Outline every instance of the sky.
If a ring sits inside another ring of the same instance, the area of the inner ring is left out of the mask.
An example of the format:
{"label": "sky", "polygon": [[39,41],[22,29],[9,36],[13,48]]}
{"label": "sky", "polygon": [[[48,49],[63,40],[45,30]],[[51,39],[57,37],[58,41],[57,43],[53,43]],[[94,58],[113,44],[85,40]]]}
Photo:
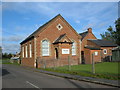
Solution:
{"label": "sky", "polygon": [[79,33],[85,32],[87,29],[87,28],[91,27],[93,30],[93,32],[98,39],[101,39],[100,33],[104,33],[107,29],[110,25],[111,26],[114,28],[115,24],[114,23],[115,21],[118,17],[118,2],[2,2],[2,10],[1,9],[0,11],[2,11],[2,27],[0,25],[0,30],[2,30],[2,43],[3,53],[7,52],[8,53],[15,53],[20,51],[20,42],[22,41],[39,27],[54,17],[59,14],[61,14],[68,23]]}

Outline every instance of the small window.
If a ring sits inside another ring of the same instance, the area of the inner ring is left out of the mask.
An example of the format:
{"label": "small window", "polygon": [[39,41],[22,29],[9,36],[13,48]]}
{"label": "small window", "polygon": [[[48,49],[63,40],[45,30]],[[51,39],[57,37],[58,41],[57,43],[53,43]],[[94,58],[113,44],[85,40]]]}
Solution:
{"label": "small window", "polygon": [[98,54],[98,52],[93,53],[95,54],[96,57]]}
{"label": "small window", "polygon": [[61,30],[63,28],[61,24],[59,24],[56,26],[58,30]]}
{"label": "small window", "polygon": [[103,51],[104,54],[107,54],[107,50],[105,48]]}

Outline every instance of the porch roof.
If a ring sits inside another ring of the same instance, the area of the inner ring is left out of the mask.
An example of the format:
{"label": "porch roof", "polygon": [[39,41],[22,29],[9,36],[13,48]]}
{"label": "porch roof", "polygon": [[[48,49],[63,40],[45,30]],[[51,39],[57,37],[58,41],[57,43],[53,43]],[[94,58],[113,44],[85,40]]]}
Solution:
{"label": "porch roof", "polygon": [[59,36],[53,44],[63,43],[67,43],[72,44],[73,43],[68,37],[69,41],[70,42],[64,41],[66,42],[61,41],[63,40],[63,38],[67,37],[66,34],[63,34]]}

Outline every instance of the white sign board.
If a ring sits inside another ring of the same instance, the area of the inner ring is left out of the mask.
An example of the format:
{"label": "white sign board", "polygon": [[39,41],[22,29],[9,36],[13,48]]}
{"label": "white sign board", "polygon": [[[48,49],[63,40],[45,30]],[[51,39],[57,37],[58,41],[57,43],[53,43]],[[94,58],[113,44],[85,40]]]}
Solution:
{"label": "white sign board", "polygon": [[62,49],[62,54],[69,54],[70,53],[69,49]]}

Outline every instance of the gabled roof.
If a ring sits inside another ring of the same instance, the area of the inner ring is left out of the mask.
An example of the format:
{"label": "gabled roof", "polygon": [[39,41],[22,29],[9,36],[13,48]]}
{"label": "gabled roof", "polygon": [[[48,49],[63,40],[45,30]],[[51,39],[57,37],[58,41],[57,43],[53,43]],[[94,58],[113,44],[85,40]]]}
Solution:
{"label": "gabled roof", "polygon": [[112,42],[107,40],[95,39],[96,40],[89,39],[89,41],[90,41],[98,45],[98,46],[105,47],[116,47],[118,45]]}
{"label": "gabled roof", "polygon": [[72,43],[72,41],[68,38],[70,42],[62,42],[62,39],[65,37],[67,37],[66,34],[62,34],[61,36],[60,34],[60,38],[59,36],[56,41],[55,40],[54,44],[61,43]]}
{"label": "gabled roof", "polygon": [[32,38],[34,38],[36,34],[44,28],[51,22],[55,19],[60,16],[63,20],[65,20],[67,24],[69,24],[69,25],[77,35],[81,38],[81,37],[72,27],[60,14],[59,14],[53,18],[40,27],[34,32],[24,40],[19,44],[22,44],[27,41],[31,39]]}
{"label": "gabled roof", "polygon": [[51,21],[59,16],[62,16],[59,14],[53,18],[41,26],[34,32],[24,40],[19,44],[21,44],[27,41],[28,40],[29,40],[34,37],[37,32],[41,30],[51,22]]}
{"label": "gabled roof", "polygon": [[66,36],[66,34],[62,34],[64,35],[60,35],[60,37],[58,37],[58,38],[54,43],[62,41],[60,40]]}
{"label": "gabled roof", "polygon": [[82,36],[81,40],[83,40],[83,38],[87,35],[88,31],[81,33],[78,34]]}

